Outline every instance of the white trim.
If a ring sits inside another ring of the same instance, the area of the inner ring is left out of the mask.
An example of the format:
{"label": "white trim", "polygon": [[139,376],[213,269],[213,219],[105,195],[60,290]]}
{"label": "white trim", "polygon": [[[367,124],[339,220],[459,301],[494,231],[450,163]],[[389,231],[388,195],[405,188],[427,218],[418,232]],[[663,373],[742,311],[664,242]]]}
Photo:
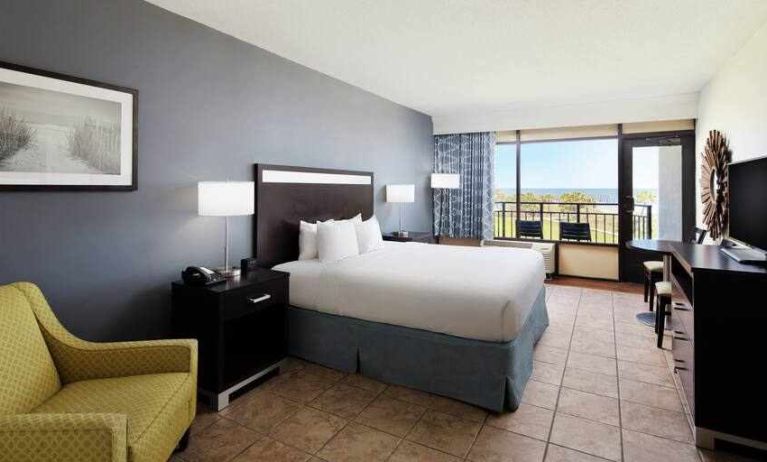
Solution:
{"label": "white trim", "polygon": [[339,174],[293,171],[271,170],[263,170],[262,183],[289,183],[312,184],[337,184],[360,185],[369,185],[373,182],[371,175]]}

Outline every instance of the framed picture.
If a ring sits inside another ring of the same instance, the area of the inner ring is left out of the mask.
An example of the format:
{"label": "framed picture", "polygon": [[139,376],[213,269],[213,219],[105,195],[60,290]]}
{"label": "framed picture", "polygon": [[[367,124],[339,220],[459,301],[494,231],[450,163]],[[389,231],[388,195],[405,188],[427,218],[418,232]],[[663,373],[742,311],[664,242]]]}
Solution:
{"label": "framed picture", "polygon": [[0,190],[46,191],[57,190],[109,190],[128,191],[137,189],[137,90],[92,81],[0,62]]}

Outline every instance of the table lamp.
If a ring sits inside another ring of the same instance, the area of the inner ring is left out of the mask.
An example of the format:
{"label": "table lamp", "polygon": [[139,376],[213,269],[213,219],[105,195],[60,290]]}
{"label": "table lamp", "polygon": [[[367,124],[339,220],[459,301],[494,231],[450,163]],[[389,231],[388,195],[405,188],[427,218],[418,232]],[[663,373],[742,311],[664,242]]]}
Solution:
{"label": "table lamp", "polygon": [[214,269],[223,276],[229,278],[239,276],[241,269],[231,267],[229,263],[229,240],[228,217],[250,215],[254,215],[254,182],[237,182],[206,181],[198,183],[198,215],[203,216],[221,216],[225,218],[225,224],[224,267]]}
{"label": "table lamp", "polygon": [[[414,203],[414,184],[392,184],[386,186],[386,203],[396,203],[400,204],[405,203]],[[402,237],[407,237],[409,233],[403,231],[402,222],[402,205],[398,206],[399,212],[399,231],[396,235]]]}

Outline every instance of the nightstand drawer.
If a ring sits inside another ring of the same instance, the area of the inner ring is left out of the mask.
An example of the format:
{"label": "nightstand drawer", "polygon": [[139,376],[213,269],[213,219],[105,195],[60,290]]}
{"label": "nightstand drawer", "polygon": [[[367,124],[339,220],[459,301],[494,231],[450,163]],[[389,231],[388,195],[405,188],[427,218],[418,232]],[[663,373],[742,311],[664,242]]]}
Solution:
{"label": "nightstand drawer", "polygon": [[287,279],[282,278],[271,281],[268,281],[246,289],[231,292],[226,294],[223,298],[222,316],[224,320],[229,320],[243,316],[259,312],[275,305],[283,305],[287,303],[287,294],[288,288]]}

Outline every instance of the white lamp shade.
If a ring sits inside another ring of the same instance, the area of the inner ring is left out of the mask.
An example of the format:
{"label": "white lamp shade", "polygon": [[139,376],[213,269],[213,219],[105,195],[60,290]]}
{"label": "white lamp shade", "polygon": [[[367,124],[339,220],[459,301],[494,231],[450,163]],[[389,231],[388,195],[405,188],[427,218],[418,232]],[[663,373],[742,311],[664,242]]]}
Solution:
{"label": "white lamp shade", "polygon": [[386,202],[393,203],[414,203],[414,184],[393,184],[386,186]]}
{"label": "white lamp shade", "polygon": [[207,181],[198,183],[198,214],[202,216],[227,216],[250,215],[254,215],[254,182],[228,182]]}
{"label": "white lamp shade", "polygon": [[431,188],[436,189],[458,189],[460,186],[460,175],[458,174],[436,173],[432,173],[431,178]]}

